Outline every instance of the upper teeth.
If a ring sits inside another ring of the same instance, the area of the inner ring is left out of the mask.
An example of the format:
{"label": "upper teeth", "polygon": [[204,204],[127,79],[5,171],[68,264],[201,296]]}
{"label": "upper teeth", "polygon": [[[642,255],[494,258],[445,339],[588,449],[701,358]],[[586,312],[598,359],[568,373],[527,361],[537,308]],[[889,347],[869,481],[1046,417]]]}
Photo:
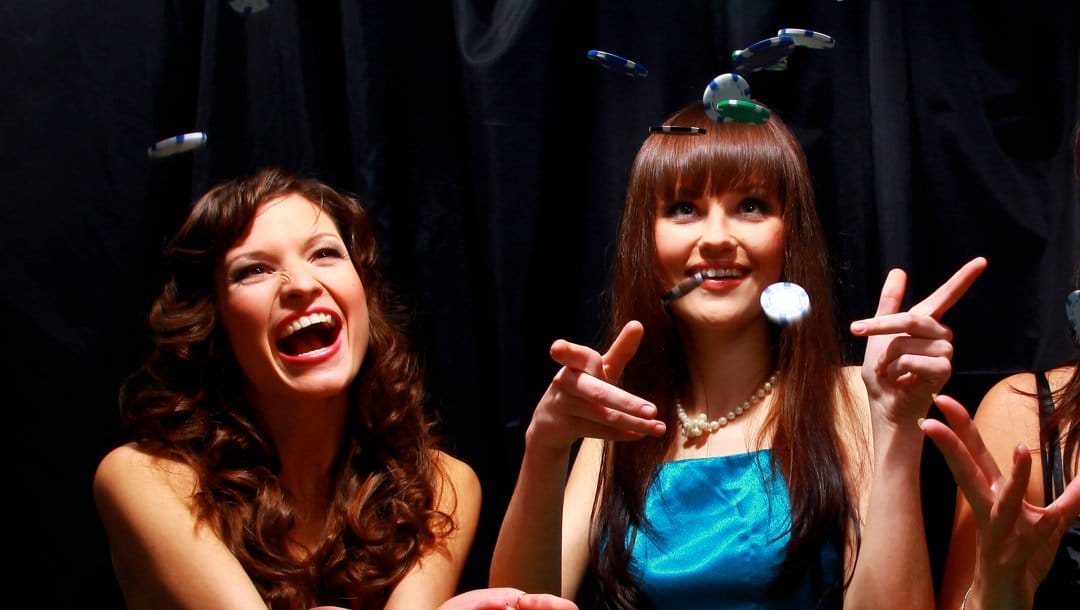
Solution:
{"label": "upper teeth", "polygon": [[332,316],[327,313],[314,313],[297,319],[287,326],[283,331],[281,337],[284,338],[302,329],[312,325],[321,323],[326,324],[331,324],[333,320]]}
{"label": "upper teeth", "polygon": [[706,278],[737,277],[742,274],[737,270],[732,268],[726,268],[724,269],[708,269],[701,271],[702,277]]}

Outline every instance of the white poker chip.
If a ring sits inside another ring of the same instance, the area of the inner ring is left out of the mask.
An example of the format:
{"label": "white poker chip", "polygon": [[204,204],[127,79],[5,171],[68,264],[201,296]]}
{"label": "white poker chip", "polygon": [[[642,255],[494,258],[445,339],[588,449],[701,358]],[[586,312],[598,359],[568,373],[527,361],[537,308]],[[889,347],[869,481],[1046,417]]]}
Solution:
{"label": "white poker chip", "polygon": [[722,101],[731,99],[738,100],[751,100],[750,82],[744,77],[735,73],[724,73],[717,76],[709,82],[703,93],[702,101],[706,114],[715,121],[721,122],[722,118],[716,111],[717,104]]}
{"label": "white poker chip", "polygon": [[824,33],[811,30],[799,28],[783,28],[778,31],[778,36],[788,36],[792,38],[796,46],[814,49],[825,49],[832,48],[835,44],[835,38]]}
{"label": "white poker chip", "polygon": [[246,15],[262,11],[274,4],[275,0],[227,0],[228,4],[235,12]]}
{"label": "white poker chip", "polygon": [[1066,316],[1074,332],[1080,337],[1080,290],[1075,290],[1066,297]]}
{"label": "white poker chip", "polygon": [[208,136],[203,132],[193,132],[175,136],[161,140],[148,147],[147,151],[149,158],[161,158],[197,149],[205,145]]}
{"label": "white poker chip", "polygon": [[810,310],[810,299],[804,288],[797,284],[790,282],[779,282],[769,285],[763,292],[760,299],[761,305],[767,317],[776,324],[784,325],[796,322],[806,317]]}

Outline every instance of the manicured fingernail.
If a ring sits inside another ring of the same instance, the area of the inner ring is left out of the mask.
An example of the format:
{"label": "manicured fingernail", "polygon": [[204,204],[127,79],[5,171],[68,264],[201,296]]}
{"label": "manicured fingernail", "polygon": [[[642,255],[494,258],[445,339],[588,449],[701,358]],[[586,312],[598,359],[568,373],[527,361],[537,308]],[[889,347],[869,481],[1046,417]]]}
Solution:
{"label": "manicured fingernail", "polygon": [[852,332],[857,334],[865,332],[867,325],[863,322],[858,321],[852,323],[850,328]]}
{"label": "manicured fingernail", "polygon": [[917,421],[917,424],[920,429],[924,429],[924,426],[925,418],[920,417]]}

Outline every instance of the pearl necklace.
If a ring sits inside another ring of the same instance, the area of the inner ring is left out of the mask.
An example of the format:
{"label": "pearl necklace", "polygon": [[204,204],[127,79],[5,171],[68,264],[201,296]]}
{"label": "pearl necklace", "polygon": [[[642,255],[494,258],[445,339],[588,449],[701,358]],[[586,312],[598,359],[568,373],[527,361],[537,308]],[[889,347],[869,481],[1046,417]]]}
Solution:
{"label": "pearl necklace", "polygon": [[693,417],[687,415],[680,401],[676,400],[675,404],[680,424],[681,435],[688,438],[698,437],[705,433],[712,433],[725,426],[755,404],[763,400],[772,390],[778,377],[778,372],[773,372],[751,396],[725,415],[715,420],[709,421],[706,413],[700,413]]}

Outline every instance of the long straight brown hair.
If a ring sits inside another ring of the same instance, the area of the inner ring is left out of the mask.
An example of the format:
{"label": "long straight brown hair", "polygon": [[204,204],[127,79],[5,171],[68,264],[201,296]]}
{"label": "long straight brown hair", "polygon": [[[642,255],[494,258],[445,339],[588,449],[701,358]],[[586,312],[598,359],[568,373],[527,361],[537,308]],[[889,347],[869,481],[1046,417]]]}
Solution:
{"label": "long straight brown hair", "polygon": [[[1044,453],[1055,450],[1049,431],[1065,429],[1065,437],[1061,445],[1063,449],[1063,463],[1066,469],[1066,476],[1071,478],[1077,475],[1076,465],[1080,452],[1080,361],[1074,356],[1073,362],[1074,370],[1070,379],[1057,393],[1055,410],[1049,420],[1049,425],[1042,431],[1041,442]],[[1077,183],[1080,189],[1080,127],[1079,125],[1074,137],[1074,158]],[[1067,331],[1073,341],[1074,353],[1080,348],[1080,336],[1075,329],[1070,326]],[[1080,262],[1074,269],[1073,290],[1080,290]]]}
{"label": "long straight brown hair", "polygon": [[771,347],[779,375],[775,407],[767,419],[761,440],[772,445],[772,468],[783,473],[789,488],[792,530],[787,554],[771,590],[781,597],[800,583],[809,567],[817,563],[822,544],[843,543],[845,530],[857,518],[845,466],[850,463],[838,431],[838,421],[852,421],[838,412],[851,404],[841,377],[845,356],[835,315],[831,263],[816,208],[808,168],[800,146],[786,125],[775,114],[765,124],[716,123],[706,116],[699,101],[668,117],[667,124],[703,127],[707,133],[693,136],[652,134],[644,142],[633,165],[617,243],[610,299],[609,340],[630,320],[641,320],[646,331],[640,348],[626,368],[620,382],[623,388],[656,404],[670,431],[665,437],[629,443],[606,443],[598,496],[592,554],[603,605],[610,608],[633,609],[652,607],[630,575],[627,533],[648,525],[643,512],[645,495],[671,445],[678,440],[673,401],[690,380],[676,323],[660,301],[668,287],[661,278],[654,238],[655,219],[663,202],[722,192],[751,183],[772,186],[781,205],[785,245],[783,279],[804,286],[814,307],[800,323],[773,330]]}

